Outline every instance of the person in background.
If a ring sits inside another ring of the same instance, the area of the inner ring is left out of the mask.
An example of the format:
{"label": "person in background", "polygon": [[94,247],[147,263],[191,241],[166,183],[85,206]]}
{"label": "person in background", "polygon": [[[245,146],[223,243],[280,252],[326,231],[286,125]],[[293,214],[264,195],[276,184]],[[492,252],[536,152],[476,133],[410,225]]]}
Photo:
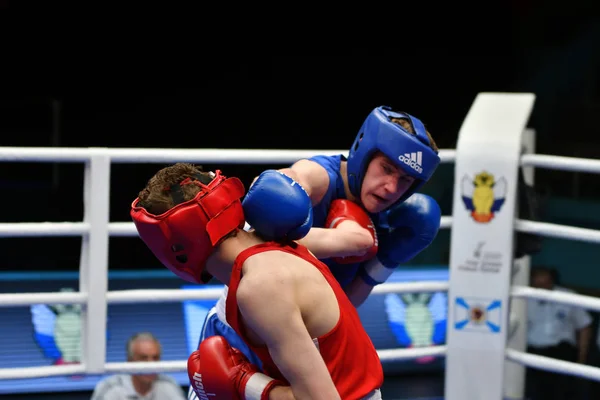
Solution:
{"label": "person in background", "polygon": [[[587,360],[591,335],[592,318],[588,312],[584,309],[568,305],[540,300],[529,299],[527,303],[528,322],[527,353],[548,357],[559,360],[574,362],[585,364]],[[527,368],[526,391],[527,397],[531,400],[574,400],[580,398],[583,386],[576,378],[563,374],[558,374],[537,369]],[[570,293],[574,291],[558,285],[558,274],[556,270],[540,266],[531,269],[531,286],[535,288]]]}
{"label": "person in background", "polygon": [[[108,377],[97,384],[90,400],[185,400],[183,388],[172,378],[161,374],[152,373],[150,374],[121,374]],[[152,333],[146,332],[140,332],[131,336],[126,345],[127,362],[160,361],[162,351],[160,343]]]}
{"label": "person in background", "polygon": [[[596,322],[596,334],[595,345],[590,350],[590,355],[588,359],[588,364],[594,367],[600,368],[600,326]],[[584,399],[588,400],[599,399],[600,397],[600,382],[596,381],[588,380],[586,387],[586,391],[587,397],[584,397]],[[597,321],[598,313],[594,313]]]}

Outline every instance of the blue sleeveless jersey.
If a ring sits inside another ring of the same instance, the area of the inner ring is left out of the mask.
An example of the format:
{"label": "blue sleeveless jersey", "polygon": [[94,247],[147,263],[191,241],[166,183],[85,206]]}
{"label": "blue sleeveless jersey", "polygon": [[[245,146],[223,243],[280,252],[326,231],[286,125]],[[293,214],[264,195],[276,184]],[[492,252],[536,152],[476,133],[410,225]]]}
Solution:
{"label": "blue sleeveless jersey", "polygon": [[[340,167],[343,155],[337,155],[335,156],[316,156],[308,159],[317,163],[323,167],[327,172],[329,177],[329,186],[321,201],[313,206],[313,227],[323,228],[327,217],[330,206],[333,200],[340,199],[346,199],[343,180],[340,171]],[[322,261],[327,265],[340,285],[344,287],[352,281],[358,272],[359,264],[337,264],[330,259],[323,259]]]}
{"label": "blue sleeveless jersey", "polygon": [[325,224],[326,218],[328,214],[330,206],[333,200],[340,199],[346,199],[343,180],[340,171],[340,167],[342,159],[342,155],[335,156],[316,156],[308,159],[317,163],[327,171],[329,178],[329,185],[327,190],[321,201],[317,204],[313,205],[313,226],[322,228]]}

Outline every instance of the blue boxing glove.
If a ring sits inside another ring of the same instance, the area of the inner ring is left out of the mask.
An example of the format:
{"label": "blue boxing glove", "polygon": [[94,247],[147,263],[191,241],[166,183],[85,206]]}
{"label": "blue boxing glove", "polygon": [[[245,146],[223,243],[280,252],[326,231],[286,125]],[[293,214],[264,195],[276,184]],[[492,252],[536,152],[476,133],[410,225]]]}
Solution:
{"label": "blue boxing glove", "polygon": [[265,240],[296,240],[305,236],[312,227],[313,215],[311,199],[301,185],[288,176],[276,170],[267,170],[261,173],[249,190],[242,203],[246,220]]}
{"label": "blue boxing glove", "polygon": [[394,206],[386,212],[389,228],[378,230],[379,246],[377,257],[362,264],[360,272],[360,276],[369,284],[373,286],[385,282],[397,266],[409,261],[431,244],[440,228],[441,216],[441,211],[436,201],[429,196],[423,194],[415,193],[404,202]]}

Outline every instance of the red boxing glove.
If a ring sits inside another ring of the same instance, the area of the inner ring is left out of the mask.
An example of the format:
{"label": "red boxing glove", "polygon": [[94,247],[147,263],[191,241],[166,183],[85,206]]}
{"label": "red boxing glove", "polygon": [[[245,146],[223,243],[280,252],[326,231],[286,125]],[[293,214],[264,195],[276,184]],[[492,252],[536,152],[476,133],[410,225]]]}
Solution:
{"label": "red boxing glove", "polygon": [[345,264],[358,263],[372,259],[377,254],[378,248],[378,241],[375,227],[371,219],[365,211],[357,204],[349,200],[342,199],[332,201],[325,223],[325,228],[336,228],[342,221],[349,220],[355,221],[361,226],[369,231],[373,239],[373,246],[363,255],[359,256],[337,257],[332,259],[339,264]]}
{"label": "red boxing glove", "polygon": [[225,338],[221,336],[212,336],[201,342],[198,350],[192,353],[188,359],[187,369],[190,382],[199,399],[222,400],[267,400],[270,392],[274,387],[285,384],[259,372],[259,368],[250,363],[243,353],[231,347]]}

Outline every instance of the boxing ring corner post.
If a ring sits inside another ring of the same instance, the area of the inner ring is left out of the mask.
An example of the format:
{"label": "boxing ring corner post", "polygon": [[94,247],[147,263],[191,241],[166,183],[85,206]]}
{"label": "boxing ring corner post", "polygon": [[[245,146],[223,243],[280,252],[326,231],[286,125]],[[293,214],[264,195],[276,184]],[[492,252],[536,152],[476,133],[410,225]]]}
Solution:
{"label": "boxing ring corner post", "polygon": [[[452,219],[448,305],[447,345],[445,387],[445,400],[498,400],[506,397],[523,398],[524,371],[520,365],[506,363],[505,351],[509,337],[510,286],[513,275],[513,241],[517,202],[516,197],[520,158],[526,141],[532,134],[524,134],[536,97],[530,93],[479,93],[468,113],[459,132],[456,153]],[[523,346],[523,332],[517,328],[519,334],[510,339]],[[513,320],[522,320],[524,307],[518,307],[518,315],[514,315]],[[511,385],[505,385],[507,376],[511,376]],[[533,148],[525,146],[528,152]]]}
{"label": "boxing ring corner post", "polygon": [[108,155],[99,152],[91,155],[90,160],[85,163],[83,192],[84,202],[84,211],[83,222],[89,224],[90,229],[87,235],[83,235],[81,244],[79,276],[79,290],[88,294],[87,301],[81,310],[82,332],[81,330],[82,360],[88,374],[97,374],[105,372],[106,354],[106,335],[107,307],[106,298],[108,282],[108,271],[110,190],[110,182],[111,160]]}

